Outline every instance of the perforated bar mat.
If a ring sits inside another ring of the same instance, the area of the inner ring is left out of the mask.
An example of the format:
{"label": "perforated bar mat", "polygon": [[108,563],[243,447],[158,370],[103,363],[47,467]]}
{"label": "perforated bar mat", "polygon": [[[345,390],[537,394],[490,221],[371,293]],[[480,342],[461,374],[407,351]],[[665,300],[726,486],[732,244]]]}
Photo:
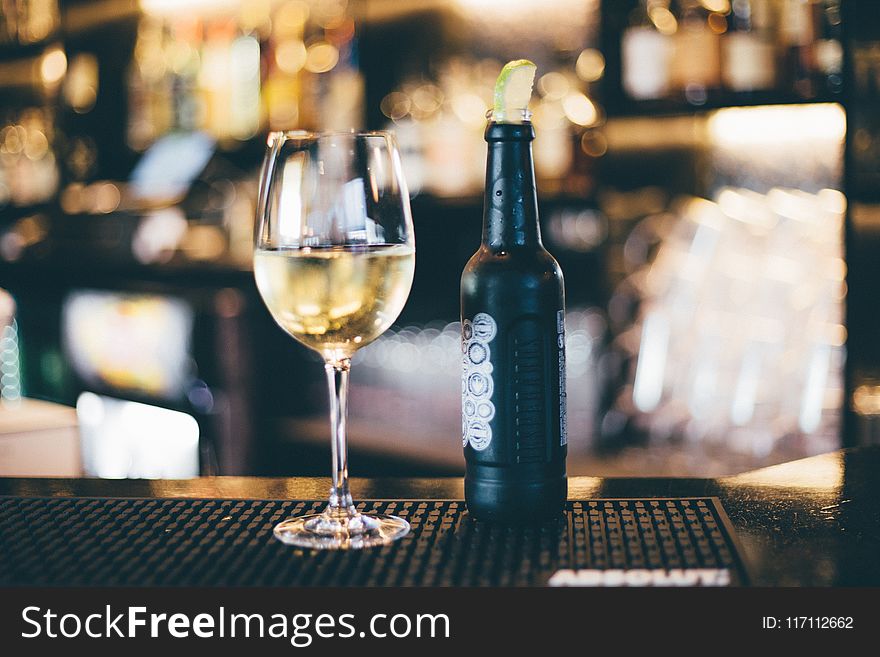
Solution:
{"label": "perforated bar mat", "polygon": [[394,513],[410,520],[412,533],[391,546],[360,551],[314,552],[288,547],[273,539],[272,528],[279,521],[292,515],[320,512],[323,501],[0,497],[0,585],[196,586],[299,586],[322,585],[390,586],[513,586],[545,585],[557,571],[673,572],[691,568],[730,570],[732,584],[745,584],[746,576],[726,514],[716,498],[668,499],[600,499],[568,502],[565,515],[540,527],[499,527],[476,522],[468,516],[462,501],[410,500],[360,502],[361,511]]}

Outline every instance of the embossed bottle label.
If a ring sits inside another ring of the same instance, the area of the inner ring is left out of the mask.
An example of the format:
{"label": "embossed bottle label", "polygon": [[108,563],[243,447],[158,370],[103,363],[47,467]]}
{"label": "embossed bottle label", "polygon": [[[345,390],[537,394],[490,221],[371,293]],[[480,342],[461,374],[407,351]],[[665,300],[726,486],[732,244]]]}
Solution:
{"label": "embossed bottle label", "polygon": [[557,313],[557,334],[559,402],[560,440],[560,445],[563,446],[567,445],[567,406],[566,383],[565,328],[565,311],[560,309]]}
{"label": "embossed bottle label", "polygon": [[547,447],[547,422],[545,374],[546,365],[545,358],[546,349],[542,327],[537,319],[528,318],[518,320],[513,324],[508,335],[511,370],[511,403],[514,413],[512,418],[515,447],[516,461],[520,463],[532,463],[543,462],[549,458]]}

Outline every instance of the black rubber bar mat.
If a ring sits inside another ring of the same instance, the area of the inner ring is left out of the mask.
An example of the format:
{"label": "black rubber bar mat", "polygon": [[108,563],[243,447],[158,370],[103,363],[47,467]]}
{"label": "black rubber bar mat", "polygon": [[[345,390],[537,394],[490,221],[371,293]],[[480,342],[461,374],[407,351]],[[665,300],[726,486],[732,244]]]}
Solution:
{"label": "black rubber bar mat", "polygon": [[[564,516],[538,527],[505,527],[483,524],[468,517],[463,501],[447,500],[366,501],[359,504],[361,511],[396,513],[412,524],[412,533],[391,546],[358,551],[314,552],[288,547],[273,539],[272,527],[291,515],[320,512],[324,502],[264,500],[0,497],[0,585],[53,586],[475,586],[701,584],[744,585],[748,580],[729,520],[717,498],[601,499],[568,502]],[[719,571],[725,577],[712,580]]]}

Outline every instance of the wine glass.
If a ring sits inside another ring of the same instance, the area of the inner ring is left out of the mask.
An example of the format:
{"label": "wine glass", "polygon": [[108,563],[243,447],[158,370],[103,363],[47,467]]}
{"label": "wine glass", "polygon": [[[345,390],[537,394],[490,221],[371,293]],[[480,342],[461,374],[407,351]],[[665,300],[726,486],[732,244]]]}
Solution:
{"label": "wine glass", "polygon": [[291,131],[270,133],[262,170],[258,205],[254,267],[257,288],[275,320],[288,334],[323,357],[329,387],[333,470],[329,502],[322,514],[287,519],[276,526],[273,534],[284,543],[315,549],[355,549],[389,543],[409,533],[409,523],[393,515],[366,515],[356,510],[349,491],[346,439],[347,393],[351,358],[355,351],[376,339],[396,320],[407,299],[414,274],[415,250],[409,197],[394,136],[385,132],[314,133]]}

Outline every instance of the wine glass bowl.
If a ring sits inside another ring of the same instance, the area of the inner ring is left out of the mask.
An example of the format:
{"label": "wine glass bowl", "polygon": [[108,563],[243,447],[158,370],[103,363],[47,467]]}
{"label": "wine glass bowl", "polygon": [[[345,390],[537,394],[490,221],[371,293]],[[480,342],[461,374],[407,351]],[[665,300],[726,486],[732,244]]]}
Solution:
{"label": "wine glass bowl", "polygon": [[355,351],[375,340],[393,323],[405,305],[414,275],[415,251],[409,198],[394,137],[385,132],[311,133],[298,131],[270,133],[261,175],[255,244],[254,269],[257,287],[272,316],[283,330],[324,358],[330,396],[333,464],[332,485],[328,506],[321,515],[286,520],[274,528],[276,537],[286,543],[318,549],[353,549],[388,543],[408,533],[410,525],[396,516],[368,516],[357,512],[349,492],[345,427],[350,360]]}
{"label": "wine glass bowl", "polygon": [[335,362],[351,357],[356,350],[370,343],[387,330],[401,311],[407,299],[414,271],[414,250],[407,244],[396,245],[336,247],[306,247],[299,249],[260,250],[255,255],[255,272],[258,288],[272,315],[283,329],[302,344],[320,353],[326,361]]}

